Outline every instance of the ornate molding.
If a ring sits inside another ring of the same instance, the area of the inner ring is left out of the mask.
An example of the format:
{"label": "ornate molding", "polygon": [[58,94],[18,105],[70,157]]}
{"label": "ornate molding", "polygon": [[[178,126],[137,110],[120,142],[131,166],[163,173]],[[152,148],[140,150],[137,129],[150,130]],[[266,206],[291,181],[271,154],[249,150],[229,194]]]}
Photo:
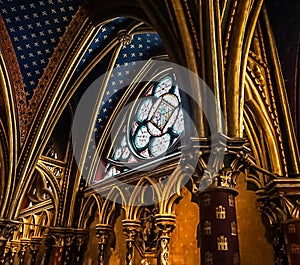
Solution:
{"label": "ornate molding", "polygon": [[259,200],[261,207],[262,211],[268,218],[270,226],[277,223],[285,222],[293,220],[300,220],[300,202],[299,198],[300,192],[300,178],[290,178],[278,177],[270,182],[263,190],[256,191],[259,196],[258,202]]}
{"label": "ornate molding", "polygon": [[120,31],[119,31],[118,35],[118,39],[119,43],[123,46],[121,47],[126,47],[127,44],[128,46],[131,42],[133,38],[133,35],[126,31],[127,30],[122,30]]}
{"label": "ornate molding", "polygon": [[31,259],[31,264],[35,264],[36,262],[37,255],[41,244],[43,239],[42,237],[32,237],[31,240],[29,248],[30,249]]}
{"label": "ornate molding", "polygon": [[[237,176],[251,166],[252,159],[250,156],[250,149],[245,144],[245,139],[236,139],[228,138],[221,134],[214,145],[208,141],[202,146],[201,154],[196,171],[192,174],[193,193],[198,193],[208,188],[218,187],[229,188],[235,188]],[[219,151],[225,150],[222,156],[218,155]],[[214,160],[210,162],[208,156],[212,156]]]}

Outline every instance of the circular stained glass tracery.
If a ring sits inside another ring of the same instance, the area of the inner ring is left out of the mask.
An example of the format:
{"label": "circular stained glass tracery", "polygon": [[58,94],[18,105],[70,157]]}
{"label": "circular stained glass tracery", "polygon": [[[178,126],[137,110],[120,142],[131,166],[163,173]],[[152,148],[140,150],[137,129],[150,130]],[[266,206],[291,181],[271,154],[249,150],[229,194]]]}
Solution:
{"label": "circular stained glass tracery", "polygon": [[165,77],[153,88],[151,93],[148,92],[146,98],[142,99],[135,113],[135,120],[133,123],[130,135],[135,154],[145,158],[156,157],[166,153],[169,148],[184,130],[183,112],[181,106],[181,101],[179,95],[179,90],[177,86],[173,84],[173,81],[171,77]]}
{"label": "circular stained glass tracery", "polygon": [[168,151],[170,147],[174,144],[184,130],[184,120],[179,89],[171,77],[165,77],[155,85],[153,83],[146,93],[144,97],[139,100],[135,111],[131,111],[132,115],[127,124],[123,129],[120,137],[120,141],[114,149],[113,158],[116,161],[120,161],[130,163],[136,163],[138,158],[143,159],[147,159],[157,157],[162,155]]}

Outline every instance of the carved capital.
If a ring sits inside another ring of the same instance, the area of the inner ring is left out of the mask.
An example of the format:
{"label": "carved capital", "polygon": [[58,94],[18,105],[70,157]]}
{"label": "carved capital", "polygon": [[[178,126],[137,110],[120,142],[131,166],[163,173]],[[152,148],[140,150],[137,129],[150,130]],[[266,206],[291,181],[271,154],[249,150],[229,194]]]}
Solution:
{"label": "carved capital", "polygon": [[6,242],[12,235],[14,231],[18,229],[18,222],[16,222],[9,220],[0,219],[0,248],[3,247],[5,247]]}
{"label": "carved capital", "polygon": [[172,232],[176,226],[175,217],[175,215],[171,215],[165,214],[167,215],[161,214],[159,214],[155,216],[155,219],[156,225],[159,229],[160,238],[162,239],[163,238],[169,239]]}
{"label": "carved capital", "polygon": [[80,233],[76,235],[76,245],[78,248],[82,248],[86,243],[88,237],[88,233],[86,232],[82,232],[84,233]]}
{"label": "carved capital", "polygon": [[298,231],[300,231],[298,223],[300,222],[300,203],[299,198],[300,178],[291,178],[277,177],[267,184],[264,189],[257,192],[259,196],[258,202],[260,203],[262,214],[267,222],[268,230],[273,241],[273,246],[276,257],[276,264],[288,264],[288,260],[293,260],[292,264],[298,264],[300,260],[299,255],[295,255],[292,253],[296,252],[296,248],[300,243],[298,240]]}
{"label": "carved capital", "polygon": [[256,193],[261,197],[257,200],[260,204],[263,214],[268,217],[269,223],[271,225],[278,223],[284,223],[293,220],[300,220],[300,203],[299,196],[298,192],[300,187],[300,178],[285,178],[281,177],[273,180],[263,189],[265,190],[260,190]]}
{"label": "carved capital", "polygon": [[53,247],[58,247],[71,246],[73,243],[75,238],[74,229],[66,228],[54,227],[56,228],[53,228],[49,231],[49,235],[53,238],[54,242]]}
{"label": "carved capital", "polygon": [[43,238],[39,237],[32,237],[31,240],[30,244],[30,248],[31,252],[39,251],[38,250],[41,244]]}
{"label": "carved capital", "polygon": [[20,264],[24,264],[25,260],[25,256],[28,248],[29,248],[30,242],[32,240],[25,238],[21,238],[20,241],[20,248],[18,254],[19,258],[19,262]]}
{"label": "carved capital", "polygon": [[111,236],[112,231],[112,227],[110,225],[104,224],[97,224],[96,227],[96,235],[98,240],[98,244],[101,244],[106,245],[108,242],[110,234]]}
{"label": "carved capital", "polygon": [[163,214],[159,214],[155,216],[156,220],[156,225],[159,229],[160,241],[160,264],[163,265],[168,265],[169,263],[169,248],[170,236],[176,225],[175,222],[175,215]]}
{"label": "carved capital", "polygon": [[235,188],[236,186],[236,181],[237,177],[240,173],[239,169],[235,171],[233,168],[229,167],[225,167],[220,170],[215,179],[215,183],[214,183],[216,187],[220,187]]}
{"label": "carved capital", "polygon": [[31,241],[30,239],[22,238],[20,240],[20,252],[26,252],[29,246]]}
{"label": "carved capital", "polygon": [[244,139],[236,138],[228,138],[223,135],[217,135],[211,140],[201,141],[201,148],[199,160],[196,169],[193,174],[192,181],[193,186],[192,189],[195,194],[202,192],[206,189],[212,187],[235,188],[238,175],[243,171],[250,166],[248,159],[250,151],[245,144]]}
{"label": "carved capital", "polygon": [[125,235],[126,245],[126,265],[133,265],[134,263],[134,255],[133,246],[137,236],[139,233],[141,228],[140,227],[140,221],[134,220],[124,220],[122,221],[124,234]]}
{"label": "carved capital", "polygon": [[86,246],[88,235],[88,231],[86,230],[78,230],[80,229],[76,230],[76,242],[75,240],[76,247],[75,251],[74,265],[78,265],[83,263],[82,262],[85,250],[86,250]]}
{"label": "carved capital", "polygon": [[140,230],[140,222],[136,220],[123,220],[122,222],[123,226],[123,230],[125,235],[126,241],[135,241],[135,239]]}

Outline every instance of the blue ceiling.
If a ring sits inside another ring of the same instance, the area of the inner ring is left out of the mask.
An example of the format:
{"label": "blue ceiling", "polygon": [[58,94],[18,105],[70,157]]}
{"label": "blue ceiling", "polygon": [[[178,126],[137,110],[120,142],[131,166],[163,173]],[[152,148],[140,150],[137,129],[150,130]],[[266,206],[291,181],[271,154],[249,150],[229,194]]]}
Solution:
{"label": "blue ceiling", "polygon": [[52,54],[60,39],[63,35],[72,18],[78,9],[79,5],[82,1],[76,0],[0,0],[0,13],[6,26],[17,57],[20,69],[22,74],[26,92],[26,98],[28,102],[31,99],[34,91]]}
{"label": "blue ceiling", "polygon": [[[24,82],[27,102],[28,104],[32,97],[40,79],[54,51],[83,0],[0,0],[0,13],[6,26],[8,32],[15,51]],[[135,33],[130,43],[122,47],[114,66],[116,69],[115,74],[111,76],[102,100],[98,115],[94,125],[94,134],[88,150],[87,158],[87,164],[89,164],[95,150],[97,144],[109,117],[122,96],[126,87],[124,84],[130,83],[138,70],[135,66],[135,61],[143,60],[147,60],[157,55],[166,54],[161,40],[157,33],[143,31],[143,33]],[[75,81],[78,76],[103,49],[108,47],[111,41],[116,38],[120,30],[127,30],[138,21],[128,18],[117,18],[101,25],[95,33],[93,40],[86,49],[86,52],[76,70],[71,82]],[[82,83],[80,89],[83,91],[97,78],[107,71],[114,49],[112,49],[102,61],[98,63]]]}

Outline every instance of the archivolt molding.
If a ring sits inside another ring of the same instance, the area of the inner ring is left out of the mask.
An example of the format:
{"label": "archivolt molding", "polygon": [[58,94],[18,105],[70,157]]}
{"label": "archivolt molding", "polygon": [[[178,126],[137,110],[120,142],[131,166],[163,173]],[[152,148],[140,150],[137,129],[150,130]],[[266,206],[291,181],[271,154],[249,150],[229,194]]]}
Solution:
{"label": "archivolt molding", "polygon": [[265,35],[268,41],[268,46],[269,50],[270,58],[273,68],[272,75],[273,73],[274,82],[276,85],[278,96],[278,109],[280,109],[283,121],[282,126],[282,130],[284,130],[287,136],[286,142],[289,149],[289,153],[285,155],[289,155],[292,166],[289,170],[296,174],[300,174],[299,163],[300,165],[299,157],[299,153],[296,136],[294,131],[292,117],[289,108],[287,95],[283,75],[282,77],[281,67],[278,54],[277,52],[275,40],[268,17],[266,10],[266,8],[264,8],[262,13],[266,30]]}
{"label": "archivolt molding", "polygon": [[[10,203],[13,193],[17,180],[15,176],[15,167],[17,159],[18,150],[19,146],[19,138],[17,116],[17,112],[21,110],[16,109],[14,98],[13,86],[10,75],[11,74],[6,68],[6,64],[5,59],[1,50],[0,55],[0,85],[3,89],[2,90],[2,95],[4,99],[5,105],[3,109],[5,110],[5,126],[2,120],[0,122],[0,138],[3,153],[4,157],[3,158],[1,167],[6,168],[6,183],[2,186],[5,190],[2,199],[3,204],[2,205],[0,213],[0,217],[5,217],[8,203]],[[19,73],[16,69],[15,73],[13,68],[13,72],[12,76]],[[8,52],[12,51],[8,46]],[[11,65],[9,64],[12,68],[13,66],[13,60]],[[18,77],[16,77],[16,82],[18,82]]]}
{"label": "archivolt molding", "polygon": [[99,206],[97,205],[96,199],[93,194],[92,194],[87,197],[83,199],[82,203],[82,207],[80,209],[80,214],[78,222],[78,227],[81,228],[88,228],[89,225],[91,221],[91,218],[94,217],[95,212],[96,212],[95,208],[96,204],[98,207],[98,213],[99,211]]}
{"label": "archivolt molding", "polygon": [[[286,171],[286,163],[284,155],[282,152],[282,142],[280,146],[278,140],[277,133],[281,133],[276,128],[273,123],[270,113],[268,109],[268,105],[265,104],[264,100],[261,96],[256,86],[248,76],[247,81],[249,85],[245,86],[246,102],[247,106],[251,109],[251,111],[254,115],[255,119],[263,130],[262,133],[264,135],[270,156],[272,165],[271,171],[278,175],[285,176],[287,172]],[[255,133],[255,131],[251,132],[247,132],[251,135]],[[261,137],[257,136],[258,140]],[[255,127],[258,125],[251,125]]]}
{"label": "archivolt molding", "polygon": [[1,119],[0,120],[0,205],[4,205],[4,199],[6,187],[6,185],[9,180],[5,177],[9,175],[9,145],[4,126]]}

